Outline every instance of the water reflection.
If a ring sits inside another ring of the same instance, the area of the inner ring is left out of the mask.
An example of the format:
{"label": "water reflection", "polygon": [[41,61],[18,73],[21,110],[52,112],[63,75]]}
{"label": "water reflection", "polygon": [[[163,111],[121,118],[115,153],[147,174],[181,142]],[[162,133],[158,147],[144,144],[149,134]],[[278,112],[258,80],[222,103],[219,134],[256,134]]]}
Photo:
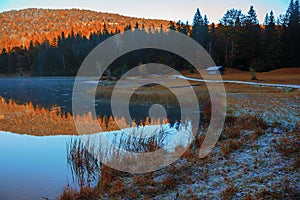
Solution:
{"label": "water reflection", "polygon": [[[174,126],[166,125],[162,126],[158,126],[138,127],[130,128],[117,131],[107,132],[78,137],[72,136],[54,136],[40,137],[15,134],[7,132],[0,132],[0,199],[42,199],[44,196],[50,199],[54,199],[59,196],[64,188],[68,186],[77,189],[84,187],[96,187],[104,184],[100,179],[108,168],[103,165],[100,158],[107,157],[111,154],[120,153],[109,149],[103,150],[99,141],[101,135],[105,135],[111,143],[118,147],[127,151],[136,152],[151,152],[159,149],[170,150],[181,144],[183,145],[187,142],[188,134],[182,135],[181,139],[175,142],[169,143],[179,130],[188,130],[189,125],[186,127],[176,123]],[[154,136],[149,138],[142,139],[129,133],[135,132],[137,136],[142,132],[148,133],[152,130],[161,130],[160,134]],[[118,141],[125,141],[119,144]],[[160,127],[164,129],[156,129]]]}
{"label": "water reflection", "polygon": [[68,166],[71,172],[73,181],[76,184],[78,184],[79,188],[88,187],[94,187],[97,182],[99,176],[100,168],[100,164],[97,159],[93,152],[94,151],[89,151],[89,149],[82,143],[80,138],[78,137],[71,137],[69,141],[66,146],[67,146],[67,160]]}
{"label": "water reflection", "polygon": [[[47,108],[51,108],[54,104],[60,106],[63,112],[68,112],[72,113],[72,94],[75,77],[32,77],[12,78],[8,78],[0,77],[0,95],[7,100],[12,99],[17,102],[22,104],[32,102],[34,106],[37,105]],[[94,104],[90,104],[90,108],[95,107],[98,116],[103,117],[104,115],[108,116],[112,115],[110,104],[111,104],[110,100],[103,97],[96,97]],[[149,115],[149,109],[151,105],[144,105],[130,104],[129,110],[133,118],[137,120],[137,121],[146,119],[144,118]],[[173,107],[165,107],[168,114],[168,118],[172,121],[180,118],[180,109]],[[88,92],[91,86],[90,82],[85,82],[82,87],[82,93]],[[108,82],[103,82],[98,86],[105,87],[113,87],[114,82]]]}
{"label": "water reflection", "polygon": [[22,78],[0,78],[0,95],[6,99],[12,99],[20,103],[32,102],[35,105],[39,105],[44,107],[49,108],[54,105],[58,105],[65,111],[70,111],[72,107],[71,106],[71,96],[74,82],[74,78],[62,77],[24,77]]}

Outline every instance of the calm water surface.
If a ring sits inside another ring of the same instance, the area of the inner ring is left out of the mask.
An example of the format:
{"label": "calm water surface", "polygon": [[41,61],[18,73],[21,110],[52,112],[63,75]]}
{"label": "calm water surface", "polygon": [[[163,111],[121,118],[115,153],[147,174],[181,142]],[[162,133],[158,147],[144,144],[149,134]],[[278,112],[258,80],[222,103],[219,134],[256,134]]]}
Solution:
{"label": "calm water surface", "polygon": [[40,137],[25,135],[21,135],[0,131],[0,199],[6,200],[13,199],[41,199],[46,196],[50,199],[55,199],[68,184],[73,185],[71,173],[66,162],[67,156],[66,143],[70,140],[70,136],[56,136]]}
{"label": "calm water surface", "polygon": [[[67,163],[67,144],[70,140],[71,136],[54,136],[40,137],[2,132],[0,129],[0,200],[19,199],[42,199],[46,197],[50,199],[55,199],[68,184],[75,187],[70,170]],[[75,78],[65,77],[34,77],[8,78],[0,77],[0,95],[7,100],[12,99],[20,103],[32,102],[33,104],[49,108],[54,105],[58,105],[66,112],[72,112],[72,96],[73,86]],[[136,106],[130,106],[130,111],[133,118],[138,119],[144,119],[148,114],[150,106]],[[111,115],[110,103],[97,98],[95,106],[98,116]],[[169,117],[175,119],[179,119],[180,112],[171,108],[166,108]]]}
{"label": "calm water surface", "polygon": [[[0,77],[0,96],[4,97],[7,100],[12,99],[20,103],[24,103],[31,102],[35,105],[44,106],[42,107],[50,108],[54,105],[57,105],[61,107],[62,111],[72,113],[72,96],[73,86],[75,79],[74,77],[30,77],[12,78],[8,78]],[[130,105],[129,109],[131,113],[132,118],[139,120],[144,120],[148,114],[150,106],[138,105]],[[108,115],[107,116],[113,115],[112,114],[110,106],[110,101],[105,100],[101,99],[95,99],[95,103],[94,105],[98,116]],[[166,107],[167,114],[171,121],[176,119],[180,119],[180,109]],[[88,90],[92,85],[88,80],[84,86],[83,86],[85,90]],[[103,82],[102,85],[112,85],[112,82]]]}

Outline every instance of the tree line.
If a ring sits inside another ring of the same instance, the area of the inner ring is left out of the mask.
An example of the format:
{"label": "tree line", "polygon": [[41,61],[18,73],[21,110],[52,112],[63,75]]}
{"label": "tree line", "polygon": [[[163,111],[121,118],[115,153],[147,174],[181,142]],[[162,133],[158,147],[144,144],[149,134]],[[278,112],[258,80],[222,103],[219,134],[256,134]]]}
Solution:
{"label": "tree line", "polygon": [[[241,10],[235,9],[231,9],[226,12],[218,24],[210,24],[207,15],[202,16],[201,12],[197,8],[192,24],[181,22],[183,21],[174,22],[170,21],[169,26],[169,30],[174,30],[187,35],[203,46],[212,57],[216,64],[248,71],[250,67],[258,71],[269,71],[277,68],[288,67],[300,67],[300,26],[299,1],[291,0],[285,14],[281,14],[276,18],[272,10],[266,14],[263,24],[259,24],[255,10],[252,5],[249,10],[245,15]],[[31,42],[29,47],[15,47],[9,50],[3,49],[0,55],[0,73],[3,74],[30,74],[34,76],[74,76],[79,68],[84,59],[93,48],[106,39],[116,34],[121,33],[119,29],[109,32],[104,23],[103,29],[96,32],[90,33],[89,37],[83,36],[80,32],[75,34],[73,31],[67,35],[63,32],[51,41],[46,40],[42,43],[35,43]],[[142,49],[123,55],[112,63],[106,75],[119,77],[130,68],[136,66],[141,63],[156,62],[162,63],[175,68],[179,70],[192,68],[187,61],[171,53],[159,50],[151,49]],[[128,25],[125,29],[134,31],[138,29],[145,32],[145,34],[169,34],[162,29],[153,29],[145,30],[144,25],[137,22],[135,26]]]}

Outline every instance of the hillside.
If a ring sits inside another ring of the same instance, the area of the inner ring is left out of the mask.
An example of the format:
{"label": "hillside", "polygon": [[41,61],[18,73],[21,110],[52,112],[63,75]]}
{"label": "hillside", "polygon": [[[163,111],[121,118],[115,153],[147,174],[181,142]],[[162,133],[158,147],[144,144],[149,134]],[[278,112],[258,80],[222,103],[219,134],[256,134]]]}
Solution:
{"label": "hillside", "polygon": [[151,27],[159,27],[162,25],[165,29],[168,25],[169,21],[129,17],[116,14],[98,12],[86,10],[74,9],[45,9],[29,8],[31,9],[17,10],[19,11],[14,10],[0,13],[0,49],[4,48],[9,49],[22,45],[28,47],[30,42],[30,41],[37,42],[35,41],[41,42],[46,39],[50,41],[50,42],[64,31],[67,36],[73,30],[75,34],[79,32],[84,36],[89,37],[90,33],[100,31],[103,27],[105,23],[109,32],[115,32],[116,29],[123,31],[126,26],[130,24],[133,28],[138,21],[140,27],[143,26],[147,29]]}

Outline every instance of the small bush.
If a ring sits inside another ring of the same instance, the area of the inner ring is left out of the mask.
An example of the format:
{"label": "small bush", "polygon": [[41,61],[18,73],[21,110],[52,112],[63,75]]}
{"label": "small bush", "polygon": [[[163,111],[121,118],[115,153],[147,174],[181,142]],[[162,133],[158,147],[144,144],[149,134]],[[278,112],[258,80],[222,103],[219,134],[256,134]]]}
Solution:
{"label": "small bush", "polygon": [[165,189],[169,189],[171,190],[176,188],[177,186],[178,181],[177,180],[176,178],[172,176],[169,176],[163,180],[162,185],[163,185]]}
{"label": "small bush", "polygon": [[229,140],[225,140],[227,141],[222,142],[221,146],[221,150],[225,158],[228,159],[230,155],[231,152],[235,150],[238,150],[243,144],[241,140],[231,139]]}
{"label": "small bush", "polygon": [[275,147],[276,151],[280,153],[285,156],[289,156],[292,157],[296,154],[299,154],[300,145],[299,141],[295,141],[294,139],[286,137],[282,137],[284,138],[280,138],[278,142],[276,140],[275,143]]}
{"label": "small bush", "polygon": [[233,185],[227,176],[226,174],[224,178],[224,179],[227,185],[227,188],[226,189],[222,191],[220,195],[222,199],[233,199],[233,196],[238,192],[237,188]]}

